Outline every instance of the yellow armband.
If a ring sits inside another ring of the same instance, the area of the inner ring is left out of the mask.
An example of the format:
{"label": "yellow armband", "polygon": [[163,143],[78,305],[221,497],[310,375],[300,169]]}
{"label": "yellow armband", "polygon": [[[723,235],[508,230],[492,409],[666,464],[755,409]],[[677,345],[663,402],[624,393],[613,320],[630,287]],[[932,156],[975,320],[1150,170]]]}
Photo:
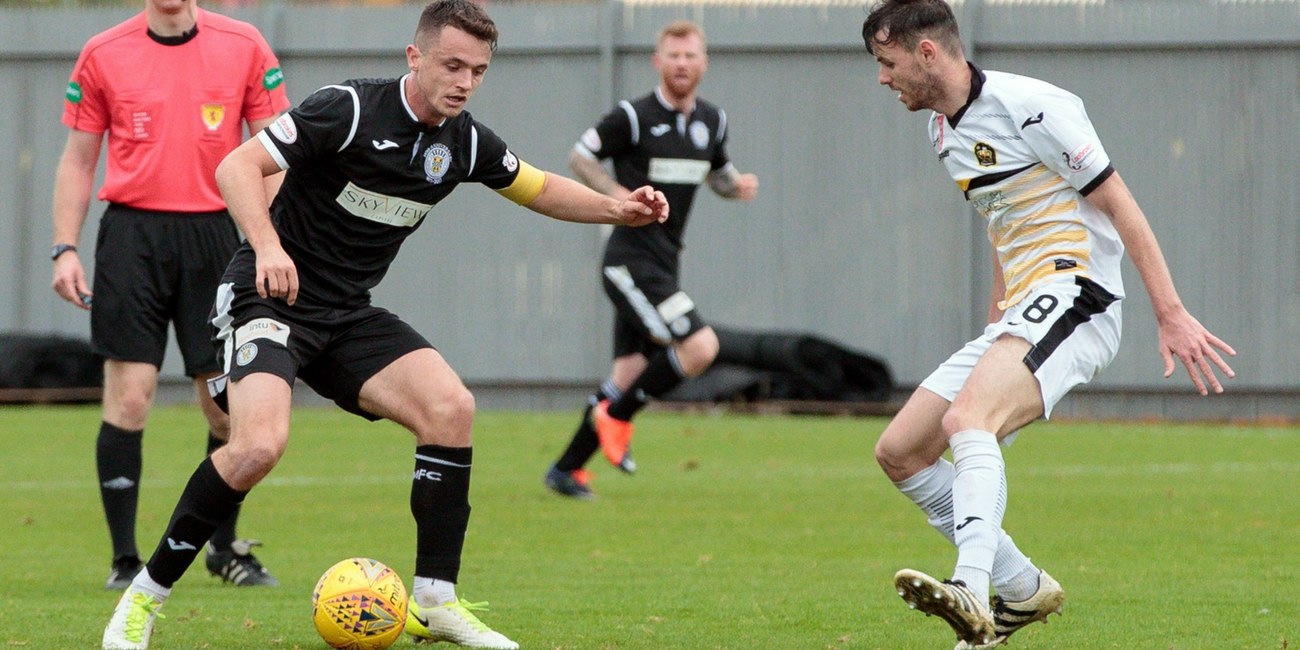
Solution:
{"label": "yellow armband", "polygon": [[521,206],[526,205],[539,195],[543,188],[545,181],[545,172],[541,171],[520,159],[519,164],[520,168],[515,181],[509,186],[503,189],[495,190],[499,194]]}

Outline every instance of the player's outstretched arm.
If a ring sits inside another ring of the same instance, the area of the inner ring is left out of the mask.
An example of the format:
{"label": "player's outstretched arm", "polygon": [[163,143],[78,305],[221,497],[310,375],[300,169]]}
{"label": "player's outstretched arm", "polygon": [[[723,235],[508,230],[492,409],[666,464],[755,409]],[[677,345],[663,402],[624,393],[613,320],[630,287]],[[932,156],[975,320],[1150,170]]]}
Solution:
{"label": "player's outstretched arm", "polygon": [[1111,219],[1139,273],[1151,299],[1159,327],[1160,352],[1165,362],[1165,378],[1171,377],[1175,369],[1175,357],[1181,361],[1201,396],[1208,394],[1207,385],[1217,393],[1223,392],[1223,387],[1209,364],[1213,364],[1230,379],[1235,373],[1219,354],[1218,349],[1233,357],[1236,353],[1233,348],[1212,334],[1187,312],[1178,295],[1159,245],[1144,214],[1117,172],[1087,196],[1087,200]]}
{"label": "player's outstretched arm", "polygon": [[598,160],[586,157],[574,149],[569,155],[570,169],[581,182],[591,189],[620,201],[624,200],[632,192],[616,181],[606,170],[603,164]]}
{"label": "player's outstretched arm", "polygon": [[545,177],[541,190],[530,201],[523,203],[525,207],[558,220],[582,223],[594,223],[633,226],[642,226],[650,223],[666,221],[669,215],[669,208],[663,193],[646,186],[634,190],[624,199],[620,201],[599,193],[573,180],[544,171]]}
{"label": "player's outstretched arm", "polygon": [[[95,171],[101,147],[102,134],[85,132],[72,129],[70,133],[57,170],[53,203],[54,243],[76,245],[83,227],[93,190]],[[84,269],[75,250],[60,255],[54,262],[52,287],[59,296],[83,309],[90,309],[86,301],[92,294],[85,278]]]}
{"label": "player's outstretched arm", "polygon": [[256,286],[260,297],[283,298],[291,305],[295,302],[298,291],[298,278],[294,264],[282,247],[271,220],[268,207],[269,203],[264,178],[282,172],[260,141],[254,138],[245,142],[229,154],[216,169],[216,179],[228,210],[256,253]]}

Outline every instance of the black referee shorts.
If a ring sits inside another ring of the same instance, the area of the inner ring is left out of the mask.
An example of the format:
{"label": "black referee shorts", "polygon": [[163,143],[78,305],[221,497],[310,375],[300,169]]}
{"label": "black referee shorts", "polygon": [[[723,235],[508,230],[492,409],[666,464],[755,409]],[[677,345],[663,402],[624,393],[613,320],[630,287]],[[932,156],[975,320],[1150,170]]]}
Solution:
{"label": "black referee shorts", "polygon": [[251,374],[263,372],[279,376],[292,386],[297,377],[322,396],[333,401],[345,410],[373,421],[381,418],[362,409],[358,401],[360,391],[365,382],[398,359],[413,351],[433,347],[425,338],[397,316],[373,305],[348,310],[307,306],[300,295],[294,306],[287,305],[283,299],[262,299],[251,287],[237,288],[232,284],[222,284],[218,289],[212,325],[219,330],[215,339],[224,374],[209,381],[209,389],[218,405],[227,410],[225,390],[228,382],[237,381]]}
{"label": "black referee shorts", "polygon": [[639,353],[648,357],[658,350],[685,339],[706,326],[692,300],[680,288],[675,275],[652,265],[619,265],[603,267],[603,286],[615,309],[614,340],[614,358]]}
{"label": "black referee shorts", "polygon": [[184,362],[185,374],[191,377],[220,370],[212,348],[209,318],[216,288],[240,241],[236,226],[226,211],[194,213],[148,211],[111,203],[101,219],[96,246],[91,311],[91,340],[96,352],[108,360],[145,362],[161,368],[166,350],[168,322],[173,324]]}

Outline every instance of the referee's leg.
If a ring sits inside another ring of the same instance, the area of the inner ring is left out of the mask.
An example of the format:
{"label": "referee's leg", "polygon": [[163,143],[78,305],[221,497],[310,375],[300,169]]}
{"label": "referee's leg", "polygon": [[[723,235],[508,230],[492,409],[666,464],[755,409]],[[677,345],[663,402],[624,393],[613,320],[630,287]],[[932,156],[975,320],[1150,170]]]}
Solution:
{"label": "referee's leg", "polygon": [[113,547],[113,565],[106,587],[112,589],[124,589],[139,570],[140,562],[135,533],[139,486],[142,470],[142,436],[156,391],[158,368],[151,363],[130,361],[105,360],[104,367],[103,416],[96,442],[96,458],[102,501]]}

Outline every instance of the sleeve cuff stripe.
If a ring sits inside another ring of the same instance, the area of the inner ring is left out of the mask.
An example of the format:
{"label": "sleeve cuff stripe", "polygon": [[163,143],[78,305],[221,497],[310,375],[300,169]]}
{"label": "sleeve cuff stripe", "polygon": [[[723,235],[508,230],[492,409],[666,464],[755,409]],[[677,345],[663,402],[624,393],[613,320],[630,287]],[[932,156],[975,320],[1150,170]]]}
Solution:
{"label": "sleeve cuff stripe", "polygon": [[1112,165],[1106,165],[1108,166],[1090,182],[1080,190],[1080,194],[1085,197],[1096,189],[1116,171]]}
{"label": "sleeve cuff stripe", "polygon": [[269,135],[265,131],[261,131],[256,135],[259,141],[267,151],[282,171],[288,170],[290,166],[276,146],[272,141]]}
{"label": "sleeve cuff stripe", "polygon": [[580,142],[575,144],[574,150],[585,158],[595,161],[599,158]]}

